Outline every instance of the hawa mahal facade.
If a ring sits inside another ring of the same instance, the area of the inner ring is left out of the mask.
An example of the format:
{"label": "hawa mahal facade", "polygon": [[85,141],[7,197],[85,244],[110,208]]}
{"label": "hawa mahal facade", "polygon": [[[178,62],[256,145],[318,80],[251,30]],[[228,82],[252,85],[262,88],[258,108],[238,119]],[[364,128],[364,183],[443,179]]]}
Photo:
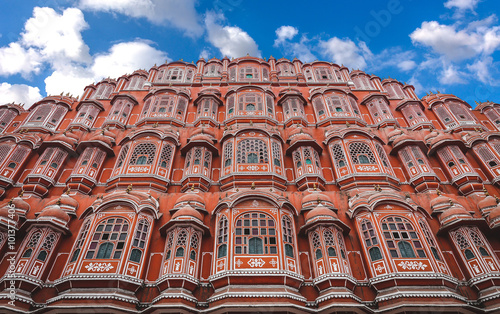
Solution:
{"label": "hawa mahal facade", "polygon": [[283,313],[385,313],[412,312],[494,313],[500,311],[500,199],[500,105],[492,102],[477,103],[476,109],[452,94],[432,93],[420,99],[412,86],[327,62],[303,63],[297,60],[247,58],[199,60],[196,64],[177,61],[86,86],[82,97],[48,96],[26,110],[15,104],[0,105],[0,312],[5,313],[170,313],[268,312]]}

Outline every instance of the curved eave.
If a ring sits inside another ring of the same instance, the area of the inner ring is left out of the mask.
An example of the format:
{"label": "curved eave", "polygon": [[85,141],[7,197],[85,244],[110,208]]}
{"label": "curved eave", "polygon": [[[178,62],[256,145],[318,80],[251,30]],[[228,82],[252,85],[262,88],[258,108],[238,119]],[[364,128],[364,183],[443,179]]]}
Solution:
{"label": "curved eave", "polygon": [[184,156],[191,148],[198,146],[201,146],[206,148],[213,153],[213,154],[216,158],[219,154],[218,149],[211,143],[205,140],[192,140],[194,141],[189,141],[185,146],[181,148],[181,152]]}
{"label": "curved eave", "polygon": [[76,155],[76,151],[73,145],[70,145],[70,144],[63,141],[55,140],[56,141],[52,140],[53,141],[47,141],[40,144],[39,150],[40,152],[49,147],[58,147],[63,149],[69,153],[70,155],[74,156]]}
{"label": "curved eave", "polygon": [[163,236],[165,236],[168,230],[173,227],[176,226],[185,226],[187,225],[196,227],[202,231],[203,235],[211,236],[210,231],[210,230],[202,221],[194,217],[192,218],[172,219],[159,228],[160,234]]}
{"label": "curved eave", "polygon": [[296,141],[286,149],[286,153],[287,155],[291,155],[294,150],[299,147],[306,146],[310,146],[314,148],[319,154],[321,154],[323,149],[317,142],[317,141],[310,139],[312,140],[298,140]]}
{"label": "curved eave", "polygon": [[432,156],[437,150],[445,146],[450,145],[456,145],[461,149],[464,154],[467,152],[467,148],[464,142],[460,140],[456,139],[453,139],[448,138],[441,140],[431,145],[427,154],[428,156]]}
{"label": "curved eave", "polygon": [[64,235],[71,236],[72,234],[68,227],[67,228],[68,223],[55,218],[53,219],[45,219],[41,220],[37,219],[32,219],[26,220],[23,224],[19,229],[19,232],[26,232],[26,233],[32,228],[37,228],[46,226],[54,230],[54,231],[58,231],[62,233]]}
{"label": "curved eave", "polygon": [[115,156],[113,149],[107,144],[105,142],[88,140],[89,141],[84,141],[79,143],[76,149],[76,152],[80,154],[88,147],[97,147],[105,151],[108,156]]}
{"label": "curved eave", "polygon": [[425,106],[420,102],[422,101],[411,99],[404,99],[398,103],[395,108],[396,111],[400,111],[401,109],[407,105],[415,104],[419,105],[422,110],[425,110]]}
{"label": "curved eave", "polygon": [[94,99],[89,99],[81,101],[80,101],[76,107],[77,112],[83,105],[92,105],[96,107],[101,111],[104,111],[105,109],[101,102],[98,101]]}
{"label": "curved eave", "polygon": [[308,222],[304,225],[301,227],[299,232],[300,234],[304,234],[309,230],[322,225],[329,226],[333,224],[340,228],[345,236],[347,234],[350,232],[350,227],[340,220],[332,217],[319,217],[315,219],[310,219],[313,221]]}
{"label": "curved eave", "polygon": [[437,234],[439,235],[443,235],[447,233],[451,230],[459,227],[465,225],[473,225],[478,227],[482,230],[488,230],[489,227],[486,221],[482,218],[468,218],[466,219],[457,219],[454,221],[445,225],[440,227]]}
{"label": "curved eave", "polygon": [[119,98],[126,98],[131,101],[134,105],[134,106],[139,104],[139,103],[136,98],[129,94],[116,94],[111,98],[110,103],[112,104]]}
{"label": "curved eave", "polygon": [[198,106],[198,103],[205,98],[210,98],[214,100],[218,103],[218,106],[222,106],[223,104],[222,100],[219,98],[221,98],[221,94],[219,93],[218,95],[210,93],[202,94],[200,93],[193,103],[196,106]]}
{"label": "curved eave", "polygon": [[370,101],[371,99],[379,97],[384,99],[387,103],[388,105],[390,102],[388,98],[385,94],[379,93],[369,93],[371,94],[367,95],[361,100],[360,105],[366,105],[366,102]]}
{"label": "curved eave", "polygon": [[392,155],[398,154],[397,153],[398,151],[403,148],[410,145],[415,145],[420,147],[423,152],[425,152],[427,150],[427,146],[425,144],[423,140],[411,139],[405,139],[400,141],[395,144],[393,144],[393,147],[390,153]]}

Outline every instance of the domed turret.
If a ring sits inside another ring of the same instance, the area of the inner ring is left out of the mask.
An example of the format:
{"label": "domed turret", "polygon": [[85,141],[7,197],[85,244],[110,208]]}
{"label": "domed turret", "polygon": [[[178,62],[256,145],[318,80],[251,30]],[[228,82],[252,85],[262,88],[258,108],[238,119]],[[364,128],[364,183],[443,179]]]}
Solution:
{"label": "domed turret", "polygon": [[199,220],[203,221],[203,215],[193,208],[193,207],[186,205],[180,209],[175,213],[172,216],[172,220],[188,219],[195,218]]}

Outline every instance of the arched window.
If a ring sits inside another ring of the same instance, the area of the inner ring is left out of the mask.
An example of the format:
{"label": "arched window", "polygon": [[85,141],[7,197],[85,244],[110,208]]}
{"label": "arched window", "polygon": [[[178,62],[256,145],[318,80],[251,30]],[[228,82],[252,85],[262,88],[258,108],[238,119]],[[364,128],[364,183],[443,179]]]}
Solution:
{"label": "arched window", "polygon": [[222,66],[216,63],[211,63],[204,66],[204,76],[220,76],[222,72]]}
{"label": "arched window", "polygon": [[114,218],[108,218],[100,222],[96,228],[85,257],[87,259],[120,259],[124,249],[129,229],[129,224],[125,219],[113,217]]}
{"label": "arched window", "polygon": [[145,250],[149,232],[149,222],[145,219],[141,219],[137,225],[134,237],[132,244],[132,249],[129,260],[135,262],[139,263],[143,254]]}
{"label": "arched window", "polygon": [[293,258],[294,256],[294,252],[293,247],[294,243],[293,238],[294,238],[293,227],[292,222],[290,218],[286,216],[283,216],[282,221],[282,233],[283,241],[285,249],[285,256],[287,256]]}
{"label": "arched window", "polygon": [[170,232],[167,239],[166,249],[165,260],[169,260],[172,255],[173,242],[173,238],[174,236],[173,232]]}
{"label": "arched window", "polygon": [[267,145],[263,140],[257,139],[246,139],[238,142],[237,153],[237,164],[246,163],[268,163],[269,161],[268,151]]}
{"label": "arched window", "polygon": [[198,234],[193,234],[191,238],[190,247],[191,252],[190,253],[189,257],[190,259],[195,261],[196,259],[197,251],[199,243],[199,238]]}
{"label": "arched window", "polygon": [[227,244],[226,244],[228,240],[228,221],[226,217],[222,215],[222,217],[219,221],[218,226],[218,230],[217,245],[219,246],[217,252],[217,257],[219,258],[227,256]]}
{"label": "arched window", "polygon": [[186,230],[182,230],[178,233],[177,237],[176,248],[177,246],[175,257],[184,257],[185,247],[186,249],[188,237],[188,233]]}
{"label": "arched window", "polygon": [[246,213],[239,216],[235,224],[235,254],[278,254],[276,228],[274,219],[270,216],[264,213],[259,213],[254,212],[250,213]]}
{"label": "arched window", "polygon": [[368,249],[369,255],[372,262],[382,259],[382,255],[379,246],[378,248],[379,243],[377,235],[375,230],[372,224],[369,220],[365,219],[361,221],[361,229],[366,248]]}
{"label": "arched window", "polygon": [[129,165],[149,165],[153,164],[157,147],[156,146],[155,144],[151,143],[139,143],[135,148],[131,156]]}
{"label": "arched window", "polygon": [[141,90],[146,80],[146,78],[142,76],[138,75],[135,75],[131,77],[127,83],[125,89],[128,90]]}
{"label": "arched window", "polygon": [[224,148],[224,167],[228,167],[231,166],[232,162],[233,150],[233,143],[231,142],[227,142]]}
{"label": "arched window", "polygon": [[37,260],[44,262],[49,254],[53,248],[58,238],[57,234],[53,232],[50,232],[45,238],[43,242],[37,257]]}
{"label": "arched window", "polygon": [[377,163],[374,155],[369,145],[363,142],[351,142],[348,147],[352,162],[355,164],[375,164]]}
{"label": "arched window", "polygon": [[440,251],[432,234],[429,229],[429,228],[426,222],[422,219],[419,219],[419,224],[423,232],[425,238],[430,248],[433,255],[436,260],[441,261],[442,259]]}
{"label": "arched window", "polygon": [[30,258],[34,250],[37,246],[40,241],[42,234],[41,232],[37,231],[35,232],[33,232],[27,244],[24,249],[24,253],[22,254],[22,258]]}
{"label": "arched window", "polygon": [[88,219],[84,224],[77,239],[72,256],[70,260],[70,264],[71,263],[75,262],[78,258],[80,254],[82,248],[87,236],[90,225],[90,220]]}
{"label": "arched window", "polygon": [[425,250],[414,227],[410,221],[401,217],[394,217],[390,216],[382,220],[382,228],[389,252],[392,258],[404,257],[405,258],[426,258]]}

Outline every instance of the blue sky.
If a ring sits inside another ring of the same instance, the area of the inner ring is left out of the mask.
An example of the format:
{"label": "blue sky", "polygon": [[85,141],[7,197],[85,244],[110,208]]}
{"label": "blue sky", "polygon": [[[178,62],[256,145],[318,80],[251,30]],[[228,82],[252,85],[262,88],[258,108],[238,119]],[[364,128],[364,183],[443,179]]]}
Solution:
{"label": "blue sky", "polygon": [[385,78],[390,77],[413,84],[421,97],[431,90],[455,94],[474,106],[475,101],[500,101],[500,23],[498,17],[500,6],[499,0],[456,0],[434,1],[421,0],[345,1],[289,1],[199,0],[62,0],[22,1],[0,0],[0,103],[14,102],[29,105],[47,95],[65,93],[81,95],[84,86],[109,76],[115,78],[140,68],[149,69],[152,65],[171,60],[197,61],[201,57],[237,57],[249,54],[254,56],[298,58],[304,61],[327,60]]}

